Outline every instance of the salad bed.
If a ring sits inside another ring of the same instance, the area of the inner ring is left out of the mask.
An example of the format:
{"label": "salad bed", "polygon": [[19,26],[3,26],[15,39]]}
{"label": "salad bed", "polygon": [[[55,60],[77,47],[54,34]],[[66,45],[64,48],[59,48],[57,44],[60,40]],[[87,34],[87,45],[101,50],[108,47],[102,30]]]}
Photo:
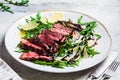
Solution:
{"label": "salad bed", "polygon": [[83,16],[80,16],[80,17],[77,22],[78,23],[75,23],[70,19],[67,20],[69,21],[59,20],[55,22],[49,22],[49,20],[45,18],[44,21],[40,14],[40,12],[38,12],[35,18],[31,16],[30,19],[26,19],[26,24],[24,25],[20,25],[18,28],[20,32],[21,40],[17,47],[17,48],[16,52],[21,53],[20,59],[33,62],[33,63],[43,65],[47,65],[60,68],[69,67],[67,66],[73,67],[78,66],[80,62],[80,59],[85,58],[92,57],[97,54],[99,54],[100,53],[93,48],[97,45],[98,40],[102,37],[100,35],[95,32],[95,27],[97,27],[97,23],[95,21],[87,22],[82,22],[82,20]]}

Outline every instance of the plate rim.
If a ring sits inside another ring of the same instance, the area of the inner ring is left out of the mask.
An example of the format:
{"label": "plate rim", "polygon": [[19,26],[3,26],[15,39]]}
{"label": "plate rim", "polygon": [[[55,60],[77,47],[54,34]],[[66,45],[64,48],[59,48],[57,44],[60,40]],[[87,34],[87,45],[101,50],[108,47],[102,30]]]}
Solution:
{"label": "plate rim", "polygon": [[[89,17],[90,18],[94,19],[96,21],[100,24],[101,24],[108,36],[110,41],[110,45],[107,51],[106,52],[106,53],[103,58],[96,63],[90,67],[85,68],[81,70],[80,68],[80,70],[68,71],[67,72],[65,71],[63,72],[62,70],[62,72],[50,71],[39,69],[34,68],[26,65],[22,63],[14,57],[12,56],[14,55],[11,55],[7,47],[6,40],[6,36],[10,28],[18,21],[27,16],[37,13],[37,11],[36,12],[32,12],[27,14],[23,16],[22,16],[16,20],[10,25],[6,31],[4,39],[5,46],[8,52],[12,57],[14,59],[21,64],[32,69],[39,71],[41,71],[53,73],[68,73],[82,71],[88,69],[97,65],[102,62],[106,57],[107,59],[107,57],[110,53],[110,52],[112,45],[112,39],[110,34],[105,26],[105,25],[95,18],[85,13],[80,12],[76,11],[68,10],[38,10],[38,11],[43,12],[56,11],[62,11],[75,13],[82,14]],[[37,64],[36,63],[36,65],[37,65]]]}

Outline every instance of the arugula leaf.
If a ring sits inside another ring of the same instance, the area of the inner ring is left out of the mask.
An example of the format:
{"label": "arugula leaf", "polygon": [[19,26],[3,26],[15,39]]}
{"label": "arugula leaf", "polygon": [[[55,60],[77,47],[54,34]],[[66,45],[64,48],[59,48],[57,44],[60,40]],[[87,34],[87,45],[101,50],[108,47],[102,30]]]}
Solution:
{"label": "arugula leaf", "polygon": [[94,21],[90,21],[92,22],[86,22],[80,24],[82,25],[86,25],[95,24],[97,22]]}
{"label": "arugula leaf", "polygon": [[18,49],[20,50],[15,50],[15,52],[20,53],[30,52],[30,50]]}
{"label": "arugula leaf", "polygon": [[23,6],[28,5],[29,1],[30,0],[21,0],[21,2],[15,1],[17,2],[13,2],[13,0],[4,0],[10,4],[12,4],[18,6]]}
{"label": "arugula leaf", "polygon": [[87,25],[85,29],[84,29],[79,33],[81,34],[88,38],[92,35],[93,35],[94,29],[96,26],[96,21],[95,23],[91,23]]}
{"label": "arugula leaf", "polygon": [[70,63],[69,63],[66,61],[57,61],[49,62],[37,60],[34,60],[33,63],[41,65],[49,65],[53,67],[62,68],[66,67],[67,66],[74,67],[75,65],[78,66],[79,64],[79,60],[74,61]]}
{"label": "arugula leaf", "polygon": [[88,55],[90,55],[94,56],[95,54],[99,54],[99,52],[95,51],[96,50],[90,47],[86,47],[86,48]]}
{"label": "arugula leaf", "polygon": [[68,65],[66,61],[63,62],[59,61],[48,62],[44,61],[36,60],[32,62],[36,63],[35,64],[45,65],[49,65],[54,67],[63,68]]}
{"label": "arugula leaf", "polygon": [[61,22],[63,26],[66,26],[65,21],[63,21]]}
{"label": "arugula leaf", "polygon": [[71,52],[71,48],[75,47],[73,43],[72,42],[72,37],[68,36],[67,35],[67,39],[65,43],[60,45],[60,47],[58,51],[58,56],[65,56],[66,54],[70,54]]}
{"label": "arugula leaf", "polygon": [[80,18],[79,18],[77,23],[80,25],[81,25],[81,21],[83,17],[82,15]]}
{"label": "arugula leaf", "polygon": [[41,18],[40,11],[38,11],[36,17],[37,20],[40,20]]}
{"label": "arugula leaf", "polygon": [[1,9],[4,13],[6,11],[12,13],[13,15],[13,11],[9,10],[12,8],[8,6],[3,4],[4,3],[0,3],[0,11]]}
{"label": "arugula leaf", "polygon": [[3,0],[7,2],[8,3],[5,3],[0,2],[0,10],[3,12],[8,12],[14,14],[12,10],[11,12],[11,7],[5,4],[9,3],[7,4],[11,4],[17,6],[27,6],[29,2],[29,0],[21,0],[19,3],[18,1],[14,2],[12,1],[14,0]]}
{"label": "arugula leaf", "polygon": [[93,34],[98,38],[96,39],[100,39],[101,37],[101,35],[97,34]]}
{"label": "arugula leaf", "polygon": [[69,20],[67,21],[72,23],[73,21],[71,19],[67,19]]}
{"label": "arugula leaf", "polygon": [[81,16],[78,20],[77,24],[78,23],[80,25],[88,25],[96,23],[95,21],[88,22],[84,22],[83,24],[82,20],[83,16]]}

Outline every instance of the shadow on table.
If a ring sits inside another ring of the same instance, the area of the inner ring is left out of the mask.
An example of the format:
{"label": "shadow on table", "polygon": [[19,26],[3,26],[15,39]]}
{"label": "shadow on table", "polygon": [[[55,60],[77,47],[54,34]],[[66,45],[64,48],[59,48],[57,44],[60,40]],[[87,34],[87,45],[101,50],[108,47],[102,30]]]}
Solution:
{"label": "shadow on table", "polygon": [[9,53],[7,51],[4,44],[2,44],[2,52],[1,50],[2,54],[2,59],[4,59],[6,63],[7,62],[20,76],[26,80],[85,80],[86,73],[87,75],[91,69],[79,72],[67,73],[65,74],[64,72],[64,74],[50,73],[39,71],[31,69],[19,63],[14,59],[13,59]]}

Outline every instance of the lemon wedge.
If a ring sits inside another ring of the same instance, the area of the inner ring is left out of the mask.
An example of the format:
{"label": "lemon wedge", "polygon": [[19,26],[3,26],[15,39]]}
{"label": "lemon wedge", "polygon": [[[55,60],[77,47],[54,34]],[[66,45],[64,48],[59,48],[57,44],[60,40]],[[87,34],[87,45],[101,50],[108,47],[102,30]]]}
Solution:
{"label": "lemon wedge", "polygon": [[19,33],[21,38],[24,38],[26,35],[24,31],[20,31]]}
{"label": "lemon wedge", "polygon": [[39,25],[38,23],[32,21],[22,26],[22,29],[25,30],[29,30],[33,29]]}

